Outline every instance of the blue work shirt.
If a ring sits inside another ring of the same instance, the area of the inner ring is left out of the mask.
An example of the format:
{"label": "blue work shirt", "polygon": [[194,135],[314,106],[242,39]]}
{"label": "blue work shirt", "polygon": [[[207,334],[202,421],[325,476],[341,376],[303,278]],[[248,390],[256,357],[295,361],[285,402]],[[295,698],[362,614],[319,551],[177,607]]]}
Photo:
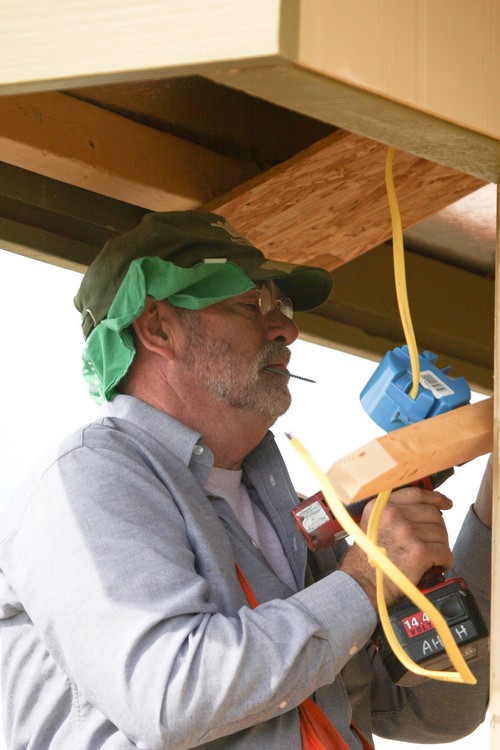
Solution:
{"label": "blue work shirt", "polygon": [[[296,530],[290,510],[298,501],[271,432],[244,462],[244,478],[253,499],[267,515],[276,530],[295,577],[298,591],[294,593],[278,578],[222,498],[208,497],[202,488],[214,460],[201,435],[137,398],[119,395],[111,402],[110,415],[79,430],[60,446],[54,459],[25,493],[16,496],[0,518],[0,622],[4,716],[9,747],[60,750],[182,750],[188,748],[301,750],[297,704],[312,694],[353,750],[359,750],[359,741],[350,728],[352,713],[363,732],[435,742],[471,731],[484,714],[488,685],[487,659],[474,670],[480,679],[475,689],[430,683],[408,691],[393,687],[369,642],[378,618],[368,598],[351,576],[337,570],[333,549],[316,559],[318,581],[312,583],[305,546]],[[456,553],[457,569],[469,558],[468,581],[485,608],[488,597],[488,532],[471,514]],[[242,569],[261,605],[251,610],[235,574],[235,560]]]}

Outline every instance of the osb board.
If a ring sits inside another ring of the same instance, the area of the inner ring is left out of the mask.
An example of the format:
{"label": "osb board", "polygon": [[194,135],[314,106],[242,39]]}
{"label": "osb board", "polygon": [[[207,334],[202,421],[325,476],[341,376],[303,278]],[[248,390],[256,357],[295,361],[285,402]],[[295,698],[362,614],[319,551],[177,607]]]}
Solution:
{"label": "osb board", "polygon": [[[212,202],[205,207],[219,212],[269,256],[285,261],[317,265],[332,270],[390,238],[392,230],[384,176],[387,147],[379,143],[353,133],[338,131],[275,168],[246,183],[229,195]],[[410,226],[485,184],[482,180],[398,150],[394,160],[394,178],[403,228]]]}

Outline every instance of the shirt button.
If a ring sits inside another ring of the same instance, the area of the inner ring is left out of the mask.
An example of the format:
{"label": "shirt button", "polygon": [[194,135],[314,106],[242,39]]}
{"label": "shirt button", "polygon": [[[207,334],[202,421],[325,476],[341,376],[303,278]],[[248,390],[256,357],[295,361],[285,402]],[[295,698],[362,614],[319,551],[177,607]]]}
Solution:
{"label": "shirt button", "polygon": [[349,650],[349,655],[352,656],[356,654],[358,650],[358,646],[355,644],[353,644]]}
{"label": "shirt button", "polygon": [[194,446],[193,453],[198,456],[202,455],[204,451],[204,449],[202,445],[198,444]]}
{"label": "shirt button", "polygon": [[288,702],[286,699],[279,704],[279,708],[282,709],[286,708],[287,704],[288,706]]}

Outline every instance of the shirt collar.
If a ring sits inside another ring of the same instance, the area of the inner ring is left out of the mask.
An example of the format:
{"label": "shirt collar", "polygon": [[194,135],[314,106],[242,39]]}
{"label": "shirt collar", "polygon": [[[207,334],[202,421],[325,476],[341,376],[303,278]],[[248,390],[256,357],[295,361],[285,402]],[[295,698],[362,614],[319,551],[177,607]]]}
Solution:
{"label": "shirt collar", "polygon": [[193,471],[197,478],[202,479],[207,476],[214,462],[213,454],[209,448],[203,443],[201,434],[166,413],[133,396],[119,394],[107,406],[107,412],[111,418],[124,419],[134,424],[180,460]]}

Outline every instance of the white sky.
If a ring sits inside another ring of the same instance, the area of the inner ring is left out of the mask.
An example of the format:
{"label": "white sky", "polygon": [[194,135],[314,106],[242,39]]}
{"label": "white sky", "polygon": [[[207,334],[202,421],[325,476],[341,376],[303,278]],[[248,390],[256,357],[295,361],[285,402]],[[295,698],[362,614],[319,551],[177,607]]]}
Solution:
{"label": "white sky", "polygon": [[[0,250],[0,313],[3,352],[0,369],[0,391],[2,395],[2,428],[0,432],[0,501],[12,492],[27,470],[48,445],[62,438],[74,428],[97,417],[101,412],[88,395],[80,371],[80,358],[83,342],[80,331],[79,315],[73,307],[72,300],[80,281],[80,275]],[[292,347],[291,372],[315,379],[317,385],[291,379],[293,403],[288,413],[277,422],[274,431],[297,490],[307,496],[317,491],[317,482],[302,464],[283,433],[290,432],[300,439],[324,470],[342,456],[382,433],[365,413],[359,403],[359,393],[376,367],[376,363],[298,340]],[[462,518],[475,496],[487,457],[482,457],[458,469],[442,488],[456,503],[446,518],[451,541],[455,538]],[[437,750],[475,750],[489,747],[489,729],[486,722],[471,736],[458,742],[431,746]],[[408,750],[430,746],[376,739],[376,750]],[[0,733],[0,750],[6,749]]]}

